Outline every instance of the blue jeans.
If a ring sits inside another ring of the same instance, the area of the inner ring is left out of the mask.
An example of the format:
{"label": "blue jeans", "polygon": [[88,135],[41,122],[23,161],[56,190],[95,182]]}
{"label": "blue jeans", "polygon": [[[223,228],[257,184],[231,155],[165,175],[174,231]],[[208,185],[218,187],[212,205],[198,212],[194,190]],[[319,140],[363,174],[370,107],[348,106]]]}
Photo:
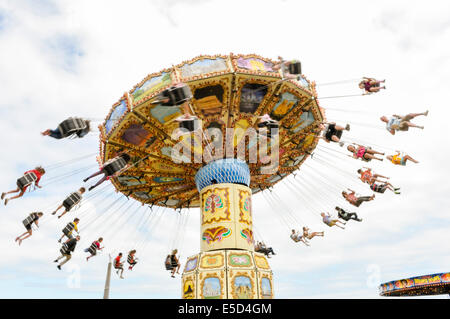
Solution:
{"label": "blue jeans", "polygon": [[62,136],[59,130],[57,129],[55,130],[50,130],[50,132],[49,136],[50,136],[56,139],[61,139],[62,137]]}

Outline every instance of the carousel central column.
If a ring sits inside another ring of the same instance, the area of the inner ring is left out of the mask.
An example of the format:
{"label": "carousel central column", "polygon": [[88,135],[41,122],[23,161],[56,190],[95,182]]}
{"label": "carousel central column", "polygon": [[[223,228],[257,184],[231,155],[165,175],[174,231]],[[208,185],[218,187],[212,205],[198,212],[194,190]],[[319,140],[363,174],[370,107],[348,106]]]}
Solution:
{"label": "carousel central column", "polygon": [[194,298],[205,299],[242,299],[273,298],[272,273],[266,258],[263,254],[254,252],[254,246],[251,197],[252,191],[248,186],[250,182],[250,172],[246,162],[236,159],[223,159],[209,163],[198,171],[195,179],[200,195],[201,224],[200,229],[200,254],[188,258],[183,274],[182,297],[186,299]]}

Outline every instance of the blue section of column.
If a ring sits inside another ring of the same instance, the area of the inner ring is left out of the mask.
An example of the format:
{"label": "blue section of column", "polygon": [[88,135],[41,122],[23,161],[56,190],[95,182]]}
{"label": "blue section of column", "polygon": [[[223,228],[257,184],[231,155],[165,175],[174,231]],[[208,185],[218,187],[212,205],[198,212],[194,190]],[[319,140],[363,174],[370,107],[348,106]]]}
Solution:
{"label": "blue section of column", "polygon": [[214,184],[214,182],[218,184],[225,183],[243,184],[249,187],[250,181],[250,171],[246,162],[235,158],[231,158],[229,159],[222,159],[214,161],[201,168],[197,173],[195,177],[195,181],[199,192],[205,187]]}

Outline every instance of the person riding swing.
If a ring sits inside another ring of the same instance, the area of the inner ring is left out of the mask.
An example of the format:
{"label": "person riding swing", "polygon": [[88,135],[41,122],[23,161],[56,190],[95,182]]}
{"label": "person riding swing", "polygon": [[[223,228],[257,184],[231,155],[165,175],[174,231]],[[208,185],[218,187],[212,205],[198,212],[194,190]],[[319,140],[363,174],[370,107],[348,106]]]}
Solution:
{"label": "person riding swing", "polygon": [[40,165],[34,169],[25,172],[23,176],[17,179],[17,189],[2,193],[1,196],[1,200],[3,200],[7,194],[15,193],[20,192],[18,195],[5,199],[4,203],[5,207],[9,201],[23,196],[28,187],[34,183],[35,187],[42,188],[39,184],[41,177],[45,174],[45,170]]}
{"label": "person riding swing", "polygon": [[195,115],[191,115],[189,103],[193,96],[191,91],[188,85],[184,83],[177,83],[161,92],[151,104],[160,104],[166,107],[172,107],[176,106],[182,108],[184,113],[183,115],[178,117],[174,120],[178,122],[180,130],[174,137],[177,138],[182,135],[192,133],[200,128],[199,122],[200,123],[199,119]]}
{"label": "person riding swing", "polygon": [[406,165],[406,164],[408,160],[414,163],[419,163],[419,162],[407,154],[403,154],[402,152],[396,150],[397,154],[385,156],[390,161],[395,165],[407,166]]}
{"label": "person riding swing", "polygon": [[390,183],[386,182],[377,183],[373,182],[375,183],[370,184],[370,188],[373,192],[382,193],[382,194],[388,189],[393,192],[393,193],[398,195],[401,194],[398,190],[398,188],[394,188]]}
{"label": "person riding swing", "polygon": [[321,214],[323,223],[330,227],[336,226],[342,229],[346,229],[343,227],[338,225],[339,223],[343,225],[347,224],[343,222],[338,219],[333,219],[331,215],[329,213],[325,214],[323,211]]}
{"label": "person riding swing", "polygon": [[176,256],[176,255],[178,251],[177,249],[174,249],[171,254],[167,255],[165,262],[166,270],[170,270],[171,272],[171,277],[174,278],[175,278],[175,272],[178,273],[179,273],[180,264],[178,259]]}
{"label": "person riding swing", "polygon": [[342,192],[342,196],[351,204],[357,207],[358,207],[364,202],[371,201],[375,198],[375,194],[374,194],[371,196],[356,196],[356,192],[354,190],[348,189],[350,192],[348,193],[345,191]]}
{"label": "person riding swing", "polygon": [[381,179],[381,178],[385,179],[389,179],[390,178],[379,174],[372,174],[372,172],[370,168],[365,167],[366,169],[367,170],[358,169],[357,171],[360,175],[359,179],[364,183],[366,183],[370,185],[370,189],[376,192],[380,193],[384,193],[387,188],[396,194],[400,194],[399,189],[400,191],[400,188],[396,188],[390,183],[386,181]]}
{"label": "person riding swing", "polygon": [[348,123],[345,127],[338,125],[334,122],[329,122],[331,123],[323,123],[319,125],[319,129],[323,130],[323,134],[321,138],[326,142],[328,143],[332,142],[339,143],[340,147],[344,145],[344,143],[340,141],[343,131],[345,130],[349,131],[350,130],[350,126]]}
{"label": "person riding swing", "polygon": [[267,114],[262,115],[264,116],[259,117],[259,120],[257,125],[259,130],[260,134],[264,135],[268,138],[270,138],[277,135],[279,131],[279,122],[275,120],[274,120]]}
{"label": "person riding swing", "polygon": [[373,159],[380,160],[378,161],[383,161],[383,158],[379,158],[375,156],[376,154],[383,155],[386,153],[379,152],[374,150],[369,147],[368,147],[354,143],[353,144],[355,145],[349,145],[347,146],[347,150],[354,154],[353,155],[349,157],[352,157],[356,159],[360,159],[364,161],[369,161]]}
{"label": "person riding swing", "polygon": [[32,236],[32,227],[31,227],[33,223],[38,227],[39,227],[38,222],[39,218],[43,216],[43,212],[32,212],[23,222],[24,225],[27,230],[26,232],[19,236],[15,239],[16,243],[18,240],[18,244],[21,245],[22,241],[27,238],[31,236]]}
{"label": "person riding swing", "polygon": [[364,95],[370,94],[378,92],[382,89],[386,89],[386,87],[385,86],[381,87],[380,85],[381,83],[385,83],[385,80],[383,80],[379,81],[373,78],[371,78],[363,77],[362,81],[358,84],[359,88],[364,90],[363,96]]}
{"label": "person riding swing", "polygon": [[40,133],[44,136],[48,136],[52,137],[56,139],[60,139],[72,136],[77,136],[81,138],[88,134],[90,130],[90,121],[80,118],[74,117],[70,117],[59,124],[57,129],[54,130],[48,129]]}
{"label": "person riding swing", "polygon": [[393,135],[395,135],[396,131],[408,131],[410,127],[418,128],[420,129],[424,129],[424,126],[417,125],[411,122],[412,119],[419,116],[428,116],[428,110],[422,113],[411,113],[404,116],[399,115],[395,114],[388,118],[385,115],[380,118],[381,121],[386,123],[386,130]]}
{"label": "person riding swing", "polygon": [[136,251],[137,250],[131,250],[128,255],[127,260],[127,261],[130,266],[129,265],[129,270],[132,270],[133,268],[137,263],[138,258],[135,257]]}
{"label": "person riding swing", "polygon": [[258,242],[256,246],[255,247],[255,251],[258,252],[262,253],[268,257],[266,258],[270,258],[270,254],[275,255],[276,255],[272,247],[267,247],[264,242]]}
{"label": "person riding swing", "polygon": [[359,218],[355,212],[348,212],[341,208],[336,206],[335,208],[338,213],[338,217],[342,219],[347,222],[348,221],[352,219],[353,220],[360,222],[363,220]]}
{"label": "person riding swing", "polygon": [[97,250],[101,250],[105,247],[101,247],[101,242],[102,244],[103,239],[101,236],[99,239],[93,242],[92,243],[90,247],[85,249],[84,251],[87,252],[89,252],[91,255],[87,257],[86,256],[86,261],[87,261],[92,257],[97,255]]}
{"label": "person riding swing", "polygon": [[98,186],[105,181],[118,176],[124,171],[131,166],[127,163],[132,159],[127,153],[123,153],[109,160],[104,163],[99,171],[91,175],[83,180],[85,182],[91,178],[99,175],[104,174],[104,175],[95,185],[91,186],[88,190],[90,191],[94,188]]}
{"label": "person riding swing", "polygon": [[65,257],[65,260],[58,264],[57,267],[61,271],[61,267],[71,259],[71,253],[74,252],[76,246],[78,241],[80,240],[80,236],[77,236],[77,237],[67,240],[62,246],[60,250],[61,254],[61,256],[57,258],[54,262],[58,262],[61,259]]}
{"label": "person riding swing", "polygon": [[82,198],[82,194],[85,192],[85,188],[81,187],[78,191],[71,193],[63,202],[51,215],[55,215],[59,209],[63,207],[65,208],[64,212],[60,215],[57,217],[60,218],[68,212],[74,207],[78,204],[79,204]]}
{"label": "person riding swing", "polygon": [[120,274],[120,278],[123,279],[124,279],[123,274],[124,269],[123,268],[123,262],[122,264],[121,259],[123,255],[121,252],[120,252],[116,258],[114,260],[114,267],[117,271],[116,272],[119,276],[119,271],[121,272]]}
{"label": "person riding swing", "polygon": [[372,170],[371,169],[367,167],[362,167],[364,168],[367,170],[359,169],[358,168],[357,173],[361,175],[360,176],[359,178],[363,183],[372,184],[375,182],[386,182],[379,178],[388,179],[390,178],[379,174],[372,174]]}
{"label": "person riding swing", "polygon": [[72,221],[74,222],[69,222],[62,231],[64,233],[58,241],[60,243],[64,237],[65,235],[68,239],[72,239],[73,237],[72,233],[75,231],[78,233],[79,233],[78,226],[80,220],[78,219],[80,218],[76,218]]}
{"label": "person riding swing", "polygon": [[273,71],[278,71],[281,69],[283,79],[294,79],[299,80],[301,76],[302,71],[301,66],[301,62],[298,60],[287,60],[289,61],[284,60],[280,55],[278,58],[279,62],[278,62],[272,66]]}
{"label": "person riding swing", "polygon": [[170,87],[164,90],[156,96],[155,100],[150,103],[155,104],[160,104],[163,106],[170,107],[175,106],[179,106],[191,100],[193,96],[189,86],[187,84],[179,82],[181,83],[176,83]]}
{"label": "person riding swing", "polygon": [[310,246],[304,235],[303,237],[303,232],[301,236],[300,233],[294,229],[292,229],[292,233],[291,233],[290,237],[293,241],[297,243],[298,242],[303,242],[306,246]]}
{"label": "person riding swing", "polygon": [[307,226],[303,227],[303,237],[309,240],[317,236],[321,236],[322,237],[324,236],[324,232],[310,232],[310,230]]}

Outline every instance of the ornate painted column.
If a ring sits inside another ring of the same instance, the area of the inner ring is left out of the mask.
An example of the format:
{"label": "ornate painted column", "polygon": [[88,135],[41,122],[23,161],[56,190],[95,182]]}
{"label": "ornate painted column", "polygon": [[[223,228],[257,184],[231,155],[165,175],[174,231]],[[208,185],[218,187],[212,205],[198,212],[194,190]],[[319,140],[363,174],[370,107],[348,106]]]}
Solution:
{"label": "ornate painted column", "polygon": [[248,186],[250,182],[250,172],[246,163],[237,159],[225,159],[212,162],[200,169],[197,173],[195,180],[200,194],[201,224],[200,253],[187,259],[182,278],[182,298],[189,299],[193,298],[204,299],[244,299],[273,298],[273,276],[266,258],[263,254],[254,252],[254,243],[252,227],[252,210],[251,199],[252,191]]}

